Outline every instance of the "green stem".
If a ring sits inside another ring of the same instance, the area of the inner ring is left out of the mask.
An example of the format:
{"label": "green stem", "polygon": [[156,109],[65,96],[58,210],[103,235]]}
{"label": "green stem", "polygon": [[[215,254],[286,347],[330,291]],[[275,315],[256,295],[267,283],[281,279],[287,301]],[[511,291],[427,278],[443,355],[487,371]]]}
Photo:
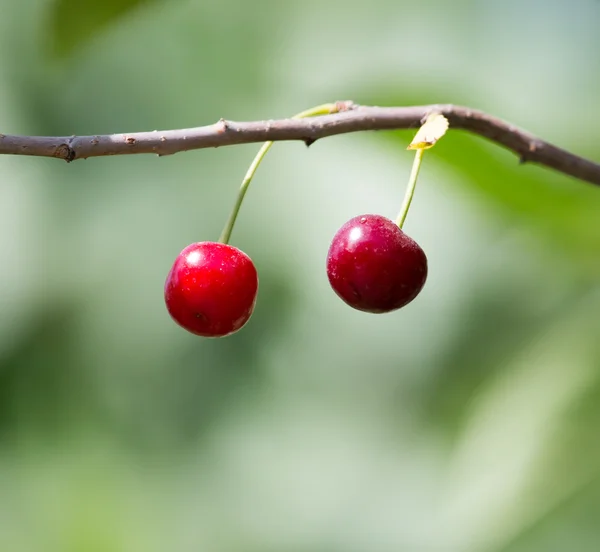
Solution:
{"label": "green stem", "polygon": [[[235,203],[219,239],[219,242],[226,244],[229,242],[235,223],[245,196],[251,182],[258,167],[273,144],[273,141],[267,141],[262,146],[249,167],[239,189]],[[295,119],[318,116],[336,113],[339,111],[339,106],[334,103],[329,103],[317,106],[297,114],[291,118]]]}
{"label": "green stem", "polygon": [[273,144],[273,141],[267,141],[262,146],[250,166],[242,182],[233,208],[219,239],[219,242],[226,244],[228,243],[245,195],[248,189],[250,183],[260,163]]}
{"label": "green stem", "polygon": [[423,155],[425,148],[417,148],[410,175],[408,184],[403,203],[398,216],[396,222],[401,230],[407,216],[414,193],[417,179]]}

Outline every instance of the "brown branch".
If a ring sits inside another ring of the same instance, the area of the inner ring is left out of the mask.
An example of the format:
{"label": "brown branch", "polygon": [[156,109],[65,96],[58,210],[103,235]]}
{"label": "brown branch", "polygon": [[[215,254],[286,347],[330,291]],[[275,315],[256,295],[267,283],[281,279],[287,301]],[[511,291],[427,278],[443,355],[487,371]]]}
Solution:
{"label": "brown branch", "polygon": [[113,155],[151,153],[165,155],[196,149],[270,141],[301,140],[309,144],[318,139],[351,132],[416,128],[430,112],[438,111],[448,118],[451,128],[466,130],[482,136],[516,153],[522,162],[530,162],[540,164],[581,180],[600,185],[600,164],[587,160],[546,142],[537,137],[502,120],[473,109],[451,105],[438,105],[403,107],[377,107],[359,106],[349,102],[338,102],[339,113],[304,119],[289,119],[249,122],[238,122],[221,120],[212,125],[186,129],[92,136],[46,137],[0,135],[0,154],[6,154],[54,157],[69,161],[85,158]]}

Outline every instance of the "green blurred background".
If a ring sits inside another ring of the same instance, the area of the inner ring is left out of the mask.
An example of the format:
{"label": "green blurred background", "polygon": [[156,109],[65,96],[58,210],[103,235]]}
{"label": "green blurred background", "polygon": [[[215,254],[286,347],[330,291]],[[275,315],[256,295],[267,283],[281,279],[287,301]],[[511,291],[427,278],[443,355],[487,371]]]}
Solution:
{"label": "green blurred background", "polygon": [[[68,165],[51,159],[0,157],[0,550],[15,552],[237,552],[563,552],[598,552],[600,535],[600,189],[542,168],[518,164],[515,156],[479,138],[452,131],[426,157],[406,229],[426,250],[431,273],[419,299],[394,314],[378,316],[351,311],[328,287],[324,265],[331,236],[351,216],[371,212],[397,214],[413,157],[405,148],[415,131],[353,134],[322,140],[307,149],[300,143],[278,143],[259,170],[233,235],[233,242],[253,257],[262,282],[255,315],[241,333],[220,341],[192,337],[169,320],[163,301],[163,281],[177,253],[190,242],[217,239],[256,145],[191,152],[168,157],[139,156],[91,159]],[[322,102],[348,99],[374,105],[457,103],[491,112],[583,156],[599,160],[600,1],[472,0],[417,2],[185,0],[0,0],[0,131],[15,134],[92,134],[187,127],[212,123],[221,117],[244,120],[284,117]]]}

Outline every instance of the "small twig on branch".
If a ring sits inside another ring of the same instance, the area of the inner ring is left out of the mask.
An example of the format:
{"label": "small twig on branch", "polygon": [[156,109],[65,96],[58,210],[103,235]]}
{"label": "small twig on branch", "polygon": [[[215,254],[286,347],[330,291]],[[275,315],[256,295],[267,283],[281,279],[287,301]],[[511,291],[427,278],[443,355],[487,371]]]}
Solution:
{"label": "small twig on branch", "polygon": [[270,141],[302,140],[308,145],[321,138],[352,132],[364,131],[406,129],[418,126],[430,112],[439,112],[447,117],[451,128],[466,130],[482,136],[516,153],[522,162],[537,163],[595,185],[600,185],[600,164],[587,160],[555,146],[503,120],[470,108],[451,105],[437,105],[402,107],[379,107],[359,106],[350,102],[339,102],[340,113],[303,119],[289,119],[249,122],[238,122],[221,120],[212,125],[186,129],[105,135],[60,137],[15,136],[0,134],[0,154],[24,155],[59,158],[68,161],[92,157],[115,155],[150,153],[168,155],[179,152],[205,148]]}

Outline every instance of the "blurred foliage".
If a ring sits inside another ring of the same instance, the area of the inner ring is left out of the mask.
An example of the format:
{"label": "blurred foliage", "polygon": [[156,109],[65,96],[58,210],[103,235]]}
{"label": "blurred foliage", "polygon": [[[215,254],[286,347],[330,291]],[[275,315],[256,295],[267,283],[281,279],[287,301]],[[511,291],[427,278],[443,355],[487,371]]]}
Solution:
{"label": "blurred foliage", "polygon": [[48,52],[58,58],[66,58],[75,51],[86,47],[88,42],[104,30],[108,26],[119,23],[121,19],[132,15],[138,8],[157,0],[52,0],[47,8],[50,15],[47,25],[49,45]]}
{"label": "blurred foliage", "polygon": [[[0,158],[0,251],[3,267],[0,287],[0,549],[18,552],[237,550],[487,552],[596,551],[600,533],[594,517],[600,501],[600,449],[595,438],[600,417],[600,195],[597,188],[539,167],[519,164],[515,156],[473,135],[450,131],[426,157],[406,229],[426,250],[431,269],[425,291],[406,309],[383,317],[348,310],[329,289],[323,265],[330,238],[344,221],[363,212],[396,215],[413,156],[405,150],[413,131],[347,135],[320,141],[307,149],[301,144],[278,144],[258,171],[232,240],[253,257],[260,274],[259,302],[253,318],[241,332],[224,340],[201,340],[182,331],[168,318],[162,296],[164,279],[176,254],[190,242],[217,238],[256,145],[192,152],[169,157],[131,156],[62,164],[52,160],[12,157]],[[322,2],[85,1],[0,0],[0,118],[3,133],[80,134],[185,127],[214,122],[221,116],[247,120],[286,116],[319,103],[341,99],[384,105],[458,103],[491,112],[574,152],[597,160],[600,128],[595,119],[600,78],[595,57],[600,45],[600,3],[590,0],[577,4],[467,1],[408,4],[387,0],[351,4],[332,0],[323,19]]]}

